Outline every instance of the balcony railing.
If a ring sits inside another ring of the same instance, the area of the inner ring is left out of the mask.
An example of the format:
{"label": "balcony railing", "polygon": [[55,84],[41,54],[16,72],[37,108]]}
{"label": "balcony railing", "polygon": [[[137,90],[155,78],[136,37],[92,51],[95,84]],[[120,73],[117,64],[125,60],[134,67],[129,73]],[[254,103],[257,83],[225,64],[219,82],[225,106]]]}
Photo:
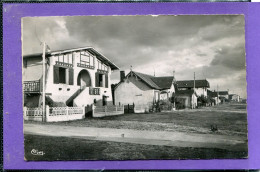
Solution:
{"label": "balcony railing", "polygon": [[40,80],[35,80],[37,81],[24,81],[23,84],[23,89],[25,93],[37,93],[41,92],[41,84]]}
{"label": "balcony railing", "polygon": [[89,88],[89,95],[100,95],[100,88]]}
{"label": "balcony railing", "polygon": [[85,68],[92,69],[96,68],[94,66],[80,63],[77,63],[77,66],[80,67]]}

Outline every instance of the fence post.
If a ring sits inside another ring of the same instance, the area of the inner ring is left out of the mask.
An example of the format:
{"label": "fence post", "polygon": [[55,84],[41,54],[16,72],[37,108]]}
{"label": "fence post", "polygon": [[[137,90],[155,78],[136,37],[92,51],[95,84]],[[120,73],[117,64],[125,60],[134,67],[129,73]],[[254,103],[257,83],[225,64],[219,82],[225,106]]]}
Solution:
{"label": "fence post", "polygon": [[105,106],[105,116],[107,116],[107,106]]}
{"label": "fence post", "polygon": [[45,121],[48,122],[49,122],[49,114],[50,110],[49,112],[49,107],[50,106],[46,105],[46,117]]}
{"label": "fence post", "polygon": [[67,105],[66,107],[66,111],[65,109],[66,113],[66,117],[68,121],[69,119],[69,110]]}
{"label": "fence post", "polygon": [[85,107],[86,106],[82,105],[83,110],[82,119],[85,118]]}
{"label": "fence post", "polygon": [[93,103],[92,105],[92,117],[96,116],[95,115],[95,107]]}
{"label": "fence post", "polygon": [[25,120],[27,120],[29,119],[26,119],[27,115],[27,108],[26,105],[23,109],[23,116]]}

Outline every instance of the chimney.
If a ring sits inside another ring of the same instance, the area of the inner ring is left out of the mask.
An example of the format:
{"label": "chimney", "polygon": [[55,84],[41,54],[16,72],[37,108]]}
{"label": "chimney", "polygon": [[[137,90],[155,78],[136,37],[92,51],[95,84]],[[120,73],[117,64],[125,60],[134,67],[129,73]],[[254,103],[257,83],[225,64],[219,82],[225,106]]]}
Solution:
{"label": "chimney", "polygon": [[124,82],[125,76],[125,71],[120,71],[120,82]]}

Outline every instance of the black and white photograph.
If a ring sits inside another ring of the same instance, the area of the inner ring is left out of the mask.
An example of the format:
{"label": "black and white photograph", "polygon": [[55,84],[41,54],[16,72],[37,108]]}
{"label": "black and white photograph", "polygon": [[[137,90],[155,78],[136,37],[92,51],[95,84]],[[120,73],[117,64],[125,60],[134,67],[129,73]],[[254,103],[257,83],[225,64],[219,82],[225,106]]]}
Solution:
{"label": "black and white photograph", "polygon": [[144,160],[209,159],[243,159],[248,158],[247,97],[245,34],[245,15],[147,15],[125,16],[118,16],[64,16],[30,17],[22,18],[22,49],[23,119],[24,145],[24,160],[29,161],[46,161],[95,160]]}

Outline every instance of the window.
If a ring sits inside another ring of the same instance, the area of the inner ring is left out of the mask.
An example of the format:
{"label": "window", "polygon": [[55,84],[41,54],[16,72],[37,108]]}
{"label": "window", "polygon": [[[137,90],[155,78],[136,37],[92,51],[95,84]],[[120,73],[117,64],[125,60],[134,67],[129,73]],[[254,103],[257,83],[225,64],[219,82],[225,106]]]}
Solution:
{"label": "window", "polygon": [[103,74],[99,74],[98,86],[101,87],[103,87]]}
{"label": "window", "polygon": [[83,52],[81,52],[80,55],[80,64],[83,64],[87,66],[94,66],[94,56],[93,56],[89,53],[85,51]]}
{"label": "window", "polygon": [[61,83],[65,84],[66,82],[66,69],[61,67],[59,69],[59,83]]}
{"label": "window", "polygon": [[53,75],[54,84],[66,84],[73,85],[73,81],[74,71],[72,68],[68,68],[56,66],[54,66]]}
{"label": "window", "polygon": [[108,74],[105,74],[97,72],[96,75],[96,87],[103,87],[108,88]]}
{"label": "window", "polygon": [[27,68],[27,60],[25,59],[23,59],[23,67],[26,68]]}

